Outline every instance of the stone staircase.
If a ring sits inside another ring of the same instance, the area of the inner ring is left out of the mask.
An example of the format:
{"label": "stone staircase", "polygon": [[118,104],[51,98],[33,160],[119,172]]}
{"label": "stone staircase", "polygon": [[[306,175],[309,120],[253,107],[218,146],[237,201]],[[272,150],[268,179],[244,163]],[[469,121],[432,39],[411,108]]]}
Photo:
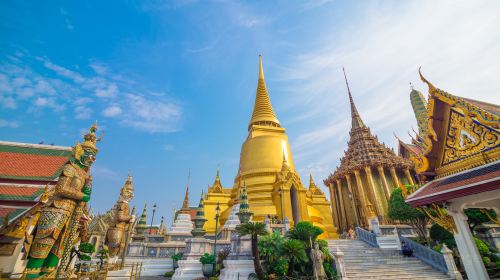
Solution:
{"label": "stone staircase", "polygon": [[346,240],[341,239],[337,240],[328,240],[330,252],[335,253],[339,248],[344,254],[344,260],[348,279],[438,279],[452,279],[446,274],[434,269],[430,266],[426,264],[414,257],[405,257],[395,250],[384,250],[372,247],[362,241],[356,240]]}

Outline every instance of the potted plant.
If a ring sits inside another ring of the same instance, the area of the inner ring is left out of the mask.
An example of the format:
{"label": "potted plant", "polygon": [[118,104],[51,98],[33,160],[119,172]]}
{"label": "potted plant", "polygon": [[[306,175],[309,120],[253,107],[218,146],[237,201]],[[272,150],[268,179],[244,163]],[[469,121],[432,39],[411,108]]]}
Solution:
{"label": "potted plant", "polygon": [[205,277],[209,277],[212,274],[215,262],[216,262],[215,256],[207,253],[205,253],[202,257],[201,255],[200,261],[202,264],[202,270]]}
{"label": "potted plant", "polygon": [[181,252],[177,253],[173,255],[172,256],[173,264],[173,268],[174,270],[178,268],[178,261],[182,259],[183,255],[183,253]]}

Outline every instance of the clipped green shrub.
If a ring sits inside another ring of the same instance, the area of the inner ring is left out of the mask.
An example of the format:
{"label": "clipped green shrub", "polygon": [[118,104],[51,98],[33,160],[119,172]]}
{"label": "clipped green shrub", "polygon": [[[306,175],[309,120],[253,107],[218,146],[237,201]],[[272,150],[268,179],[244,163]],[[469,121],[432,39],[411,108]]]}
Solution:
{"label": "clipped green shrub", "polygon": [[168,271],[170,272],[166,272],[164,275],[164,277],[172,277],[174,275],[174,271]]}
{"label": "clipped green shrub", "polygon": [[429,235],[432,240],[437,241],[441,243],[446,243],[448,247],[456,247],[456,243],[453,234],[448,231],[444,228],[437,224],[433,224],[430,229]]}
{"label": "clipped green shrub", "polygon": [[177,253],[173,255],[172,254],[172,258],[174,261],[178,261],[182,259],[183,255],[183,253],[179,252],[181,253]]}
{"label": "clipped green shrub", "polygon": [[490,251],[487,244],[483,241],[475,237],[474,238],[475,242],[479,252],[481,256],[486,255],[488,255]]}
{"label": "clipped green shrub", "polygon": [[79,251],[83,253],[87,253],[90,254],[94,253],[95,249],[94,245],[90,243],[80,243],[79,247]]}
{"label": "clipped green shrub", "polygon": [[433,250],[437,252],[441,252],[442,246],[442,244],[439,244],[431,248],[433,249]]}
{"label": "clipped green shrub", "polygon": [[200,257],[200,262],[203,264],[215,264],[216,260],[215,256],[211,254],[207,253],[204,254],[204,255]]}
{"label": "clipped green shrub", "polygon": [[336,279],[336,270],[335,270],[330,262],[324,262],[323,265],[324,270],[326,275],[328,279]]}
{"label": "clipped green shrub", "polygon": [[495,263],[495,267],[498,268],[500,268],[500,261],[496,261]]}
{"label": "clipped green shrub", "polygon": [[492,262],[491,261],[489,257],[482,257],[482,260],[485,266],[490,266],[488,265]]}

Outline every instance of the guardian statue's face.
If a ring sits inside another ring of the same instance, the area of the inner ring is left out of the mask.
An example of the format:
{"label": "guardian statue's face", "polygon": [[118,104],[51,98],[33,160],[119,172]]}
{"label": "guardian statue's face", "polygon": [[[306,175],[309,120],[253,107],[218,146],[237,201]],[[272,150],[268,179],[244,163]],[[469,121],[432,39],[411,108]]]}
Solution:
{"label": "guardian statue's face", "polygon": [[79,160],[80,164],[87,167],[90,167],[95,160],[96,159],[96,155],[95,151],[92,150],[87,148],[83,148],[83,153],[78,160]]}

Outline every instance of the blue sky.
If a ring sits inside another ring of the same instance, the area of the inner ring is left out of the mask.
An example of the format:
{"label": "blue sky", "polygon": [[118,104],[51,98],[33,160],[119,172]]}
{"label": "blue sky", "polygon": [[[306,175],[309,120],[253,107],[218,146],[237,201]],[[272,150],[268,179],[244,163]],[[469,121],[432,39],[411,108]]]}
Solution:
{"label": "blue sky", "polygon": [[500,1],[248,1],[52,1],[46,4],[35,1],[1,1],[0,8],[0,140],[36,143],[41,142],[72,146],[95,119],[105,132],[94,170],[93,210],[102,212],[112,207],[129,170],[134,174],[136,196],[133,202],[141,210],[144,202],[157,203],[159,207],[156,217],[165,216],[169,223],[173,208],[181,205],[188,172],[191,168],[191,203],[195,205],[202,189],[213,182],[216,169],[220,168],[223,185],[229,188],[236,173],[241,145],[246,136],[257,82],[258,54],[262,52],[267,84],[275,111],[289,135],[296,166],[305,184],[310,170],[318,184],[335,168],[346,147],[350,119],[348,103],[341,67],[345,65],[356,104],[364,121],[387,146],[396,147],[393,132],[408,140],[407,131],[416,126],[409,100],[409,81],[422,91],[427,90],[418,79],[417,69],[421,66],[426,77],[437,86],[454,94],[498,104],[500,100],[500,31]]}

